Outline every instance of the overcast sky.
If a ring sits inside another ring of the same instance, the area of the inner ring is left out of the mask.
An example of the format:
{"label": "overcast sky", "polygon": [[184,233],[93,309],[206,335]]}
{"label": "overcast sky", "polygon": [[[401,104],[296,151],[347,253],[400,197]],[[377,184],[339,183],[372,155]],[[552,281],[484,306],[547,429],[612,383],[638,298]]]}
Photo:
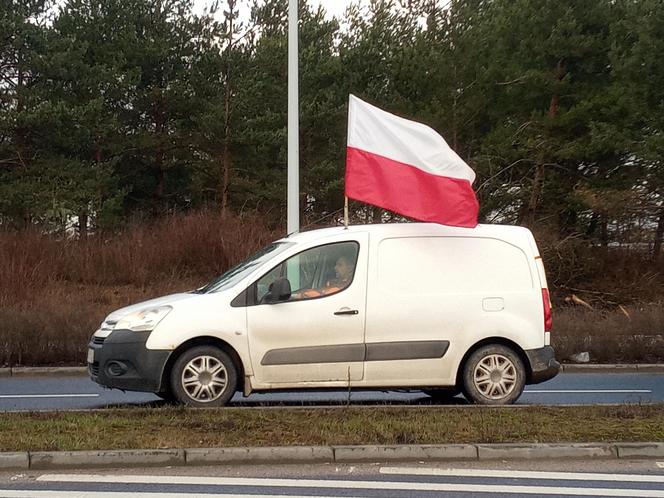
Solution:
{"label": "overcast sky", "polygon": [[[339,17],[343,14],[347,6],[351,3],[366,3],[367,0],[306,0],[309,5],[316,7],[322,5],[330,17],[335,16]],[[245,19],[248,14],[250,1],[246,0],[240,0],[241,7],[244,12],[242,16]],[[197,6],[202,10],[212,2],[209,0],[196,0]],[[225,5],[225,2],[221,1],[221,5]]]}
{"label": "overcast sky", "polygon": [[307,0],[307,3],[314,6],[322,5],[328,13],[332,16],[341,16],[347,7],[351,2],[350,0]]}

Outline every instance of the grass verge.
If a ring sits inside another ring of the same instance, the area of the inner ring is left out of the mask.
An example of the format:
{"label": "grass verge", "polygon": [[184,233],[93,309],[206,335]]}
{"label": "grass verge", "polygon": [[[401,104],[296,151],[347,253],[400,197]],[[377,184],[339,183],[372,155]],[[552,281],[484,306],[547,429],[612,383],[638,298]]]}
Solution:
{"label": "grass verge", "polygon": [[544,407],[538,406],[502,408],[468,407],[414,408],[394,407],[318,409],[291,408],[270,410],[245,409],[191,410],[173,407],[107,410],[96,412],[45,412],[0,414],[0,451],[74,450],[301,445],[491,443],[664,441],[664,405],[646,405],[565,407]]}

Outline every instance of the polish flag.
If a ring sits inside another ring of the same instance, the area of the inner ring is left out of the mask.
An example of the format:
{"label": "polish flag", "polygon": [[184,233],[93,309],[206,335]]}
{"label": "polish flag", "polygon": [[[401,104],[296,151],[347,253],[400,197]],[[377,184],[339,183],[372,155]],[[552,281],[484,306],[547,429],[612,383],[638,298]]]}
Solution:
{"label": "polish flag", "polygon": [[348,137],[345,182],[345,194],[350,198],[378,206],[421,221],[464,227],[476,227],[479,205],[472,186],[475,176],[474,171],[452,150],[441,136],[428,126],[393,115],[350,95],[348,122]]}

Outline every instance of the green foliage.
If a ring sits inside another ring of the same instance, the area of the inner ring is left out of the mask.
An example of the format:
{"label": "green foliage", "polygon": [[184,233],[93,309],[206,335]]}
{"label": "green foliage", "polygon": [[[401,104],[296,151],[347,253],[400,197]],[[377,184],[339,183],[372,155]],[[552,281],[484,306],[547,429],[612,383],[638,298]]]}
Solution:
{"label": "green foliage", "polygon": [[[664,150],[664,74],[659,58],[664,46],[664,9],[660,0],[603,0],[542,2],[535,0],[369,0],[351,5],[339,20],[301,0],[299,29],[301,198],[306,224],[334,215],[342,206],[347,97],[351,92],[395,113],[427,123],[438,130],[479,175],[476,184],[484,220],[521,223],[565,237],[584,237],[589,243],[607,245],[612,241],[639,241],[664,238],[662,154]],[[211,205],[222,211],[258,208],[280,218],[285,208],[287,97],[287,0],[234,0],[202,14],[194,14],[192,0],[69,0],[53,5],[46,0],[0,2],[0,223],[6,225],[43,224],[47,230],[62,230],[78,219],[82,236],[86,227],[111,228],[131,218]]]}

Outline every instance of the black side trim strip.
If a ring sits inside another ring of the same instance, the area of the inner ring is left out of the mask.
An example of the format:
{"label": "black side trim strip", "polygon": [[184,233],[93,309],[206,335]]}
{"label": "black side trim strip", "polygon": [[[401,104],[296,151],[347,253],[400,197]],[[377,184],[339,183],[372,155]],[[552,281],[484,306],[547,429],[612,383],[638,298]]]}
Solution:
{"label": "black side trim strip", "polygon": [[449,341],[399,341],[394,342],[370,343],[366,345],[362,343],[342,345],[302,347],[277,349],[268,351],[261,360],[261,365],[276,365],[349,362],[370,361],[381,361],[411,359],[430,359],[443,357],[449,347]]}
{"label": "black side trim strip", "polygon": [[261,365],[275,365],[298,364],[352,362],[359,362],[364,360],[365,352],[364,343],[355,344],[288,348],[271,350],[266,353],[261,361]]}
{"label": "black side trim strip", "polygon": [[378,361],[410,359],[430,359],[443,357],[449,347],[449,341],[405,341],[401,342],[392,342],[370,343],[366,344],[366,354],[365,361]]}

